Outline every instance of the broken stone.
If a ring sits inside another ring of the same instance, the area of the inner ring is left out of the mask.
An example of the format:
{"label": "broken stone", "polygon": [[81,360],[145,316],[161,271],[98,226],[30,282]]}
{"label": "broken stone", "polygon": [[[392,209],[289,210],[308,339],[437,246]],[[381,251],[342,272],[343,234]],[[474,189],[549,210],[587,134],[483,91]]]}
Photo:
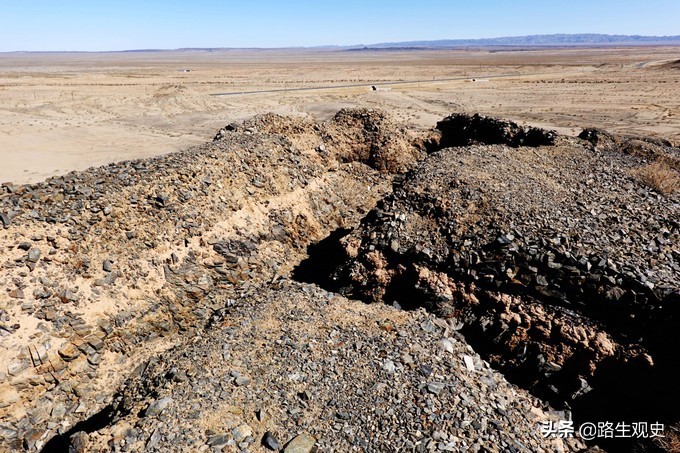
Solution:
{"label": "broken stone", "polygon": [[10,376],[17,376],[31,365],[27,361],[23,360],[18,361],[10,362],[7,367],[7,371]]}
{"label": "broken stone", "polygon": [[86,453],[88,450],[89,436],[86,432],[80,431],[75,433],[69,438],[70,442],[69,449],[69,453]]}
{"label": "broken stone", "polygon": [[316,439],[309,434],[305,432],[303,432],[290,441],[286,446],[283,453],[311,453],[316,443]]}
{"label": "broken stone", "polygon": [[445,383],[434,381],[427,384],[427,391],[435,395],[439,395],[446,387]]}
{"label": "broken stone", "polygon": [[276,439],[271,432],[267,431],[264,435],[262,439],[262,445],[266,448],[273,451],[278,451],[280,447],[279,443]]}
{"label": "broken stone", "polygon": [[249,384],[250,383],[250,379],[247,377],[243,376],[239,376],[235,378],[234,382],[236,385],[237,386],[245,386]]}
{"label": "broken stone", "polygon": [[95,335],[91,335],[84,340],[93,348],[98,351],[102,350],[104,347],[104,341],[99,337]]}
{"label": "broken stone", "polygon": [[14,289],[9,292],[9,296],[13,298],[20,299],[24,299],[25,296],[22,290],[23,289],[17,288],[15,289]]}
{"label": "broken stone", "polygon": [[66,345],[59,349],[58,353],[64,360],[68,362],[73,360],[79,356],[80,356],[81,352],[73,343],[67,343]]}
{"label": "broken stone", "polygon": [[28,261],[32,262],[33,263],[37,262],[40,258],[41,254],[41,252],[39,248],[31,248],[28,253],[27,257]]}
{"label": "broken stone", "polygon": [[464,363],[466,367],[469,371],[473,371],[475,370],[475,366],[474,361],[472,357],[468,355],[464,355],[463,357]]}
{"label": "broken stone", "polygon": [[209,437],[207,441],[207,445],[215,448],[222,449],[229,443],[230,437],[228,434],[217,434]]}
{"label": "broken stone", "polygon": [[165,397],[155,401],[149,405],[145,412],[145,417],[154,417],[159,415],[172,401],[172,397]]}
{"label": "broken stone", "polygon": [[238,442],[240,442],[252,435],[253,432],[251,427],[247,424],[243,424],[233,429],[232,433],[234,437],[234,439]]}

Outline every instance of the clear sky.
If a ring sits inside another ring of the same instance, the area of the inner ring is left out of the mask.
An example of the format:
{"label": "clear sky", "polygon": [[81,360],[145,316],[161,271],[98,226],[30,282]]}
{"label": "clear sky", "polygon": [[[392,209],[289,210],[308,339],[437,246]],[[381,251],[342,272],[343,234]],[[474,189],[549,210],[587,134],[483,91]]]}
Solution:
{"label": "clear sky", "polygon": [[658,35],[680,35],[680,0],[375,0],[306,1],[300,0],[242,0],[238,1],[198,0],[0,0],[0,51],[124,50],[129,49],[203,47],[273,47],[366,44],[397,41],[491,37],[562,33],[592,33]]}

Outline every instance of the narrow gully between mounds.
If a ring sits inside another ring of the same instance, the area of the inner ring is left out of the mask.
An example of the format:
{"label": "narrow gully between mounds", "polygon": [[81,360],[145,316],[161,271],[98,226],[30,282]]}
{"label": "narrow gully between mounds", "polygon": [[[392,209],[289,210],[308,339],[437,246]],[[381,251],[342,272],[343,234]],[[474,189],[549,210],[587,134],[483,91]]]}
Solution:
{"label": "narrow gully between mounds", "polygon": [[[512,383],[528,391],[555,409],[564,412],[565,417],[571,416],[577,428],[583,423],[612,422],[615,427],[618,421],[625,423],[651,421],[664,423],[668,426],[678,421],[674,416],[678,402],[667,390],[674,387],[677,352],[669,348],[659,355],[653,373],[647,368],[611,360],[600,365],[595,379],[589,382],[593,389],[587,390],[573,388],[568,392],[558,392],[552,384],[557,382],[554,376],[550,383],[543,369],[530,360],[518,365],[516,361],[516,351],[505,349],[496,340],[501,333],[494,331],[487,318],[491,314],[482,309],[469,311],[458,319],[463,324],[459,332],[469,345]],[[317,285],[328,291],[368,302],[353,288],[351,283],[337,278],[334,273],[343,263],[346,258],[339,240],[351,233],[350,229],[338,229],[322,240],[308,247],[308,257],[295,268],[292,278],[298,281]],[[411,275],[407,272],[392,280],[381,302],[391,305],[395,303],[404,310],[425,309],[437,315],[442,316],[437,310],[433,295],[418,288],[417,275]],[[616,438],[607,439],[599,438],[593,444],[608,451],[625,452],[652,451],[666,451],[656,443],[648,439]],[[575,361],[566,366],[564,380],[573,378],[585,364]],[[567,319],[575,314],[562,307],[555,307]],[[575,393],[579,393],[577,398],[571,398]],[[524,294],[530,298],[534,295]]]}

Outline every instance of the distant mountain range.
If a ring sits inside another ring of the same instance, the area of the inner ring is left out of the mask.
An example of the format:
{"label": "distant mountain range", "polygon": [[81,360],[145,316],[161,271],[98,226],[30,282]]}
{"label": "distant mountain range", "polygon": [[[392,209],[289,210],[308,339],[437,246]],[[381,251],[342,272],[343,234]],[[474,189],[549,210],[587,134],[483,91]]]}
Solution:
{"label": "distant mountain range", "polygon": [[[603,34],[551,34],[547,35],[535,35],[474,39],[455,39],[390,42],[370,44],[346,45],[329,45],[309,47],[268,48],[260,47],[243,48],[229,47],[195,48],[161,49],[134,49],[108,52],[138,52],[142,53],[157,52],[217,52],[233,50],[249,50],[253,51],[279,49],[304,49],[352,51],[391,50],[395,51],[402,50],[435,49],[470,47],[535,47],[604,46],[627,45],[635,46],[656,45],[680,45],[680,35],[668,36],[614,35]],[[24,52],[20,51],[8,53],[93,53],[88,51],[32,51]]]}
{"label": "distant mountain range", "polygon": [[550,34],[548,35],[536,35],[492,38],[474,39],[456,39],[421,41],[414,41],[379,43],[362,46],[351,46],[355,48],[439,48],[477,46],[483,47],[496,46],[584,46],[593,45],[597,46],[616,45],[649,45],[680,44],[680,35],[672,36],[611,35],[605,34]]}

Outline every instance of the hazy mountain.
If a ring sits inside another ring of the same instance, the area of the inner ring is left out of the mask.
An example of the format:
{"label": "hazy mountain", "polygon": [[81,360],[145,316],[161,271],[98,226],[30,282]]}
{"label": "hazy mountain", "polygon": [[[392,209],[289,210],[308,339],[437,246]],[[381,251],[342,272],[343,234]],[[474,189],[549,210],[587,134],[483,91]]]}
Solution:
{"label": "hazy mountain", "polygon": [[672,36],[611,35],[604,34],[552,34],[548,35],[537,35],[476,39],[459,39],[424,41],[415,41],[380,43],[363,46],[369,48],[419,47],[424,48],[475,46],[561,46],[584,45],[620,45],[624,44],[635,45],[680,44],[680,35]]}
{"label": "hazy mountain", "polygon": [[[307,47],[302,46],[281,48],[249,48],[225,47],[162,49],[133,49],[118,51],[106,51],[111,52],[147,53],[152,52],[219,52],[235,50],[248,50],[252,51],[277,49],[302,50],[343,50],[356,51],[386,49],[397,51],[402,50],[466,47],[524,47],[575,46],[644,45],[680,45],[680,35],[670,36],[615,35],[599,34],[551,34],[549,35],[536,35],[473,39],[460,39],[428,40],[349,45],[327,45]],[[92,53],[85,51],[34,51],[22,52],[10,52],[11,53]]]}

